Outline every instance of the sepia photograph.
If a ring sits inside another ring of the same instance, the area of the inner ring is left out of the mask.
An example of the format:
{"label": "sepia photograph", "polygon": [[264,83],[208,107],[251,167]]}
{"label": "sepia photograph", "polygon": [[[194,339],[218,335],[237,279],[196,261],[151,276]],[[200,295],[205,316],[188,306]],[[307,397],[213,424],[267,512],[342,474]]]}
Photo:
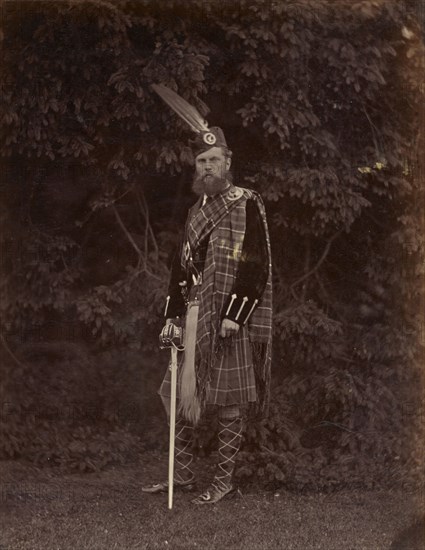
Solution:
{"label": "sepia photograph", "polygon": [[425,5],[423,0],[0,0],[0,550],[425,550]]}

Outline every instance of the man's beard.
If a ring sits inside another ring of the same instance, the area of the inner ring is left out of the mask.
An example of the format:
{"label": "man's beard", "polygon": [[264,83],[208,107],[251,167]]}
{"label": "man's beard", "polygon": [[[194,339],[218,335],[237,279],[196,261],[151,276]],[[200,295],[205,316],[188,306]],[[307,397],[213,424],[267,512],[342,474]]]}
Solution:
{"label": "man's beard", "polygon": [[199,176],[195,174],[192,186],[192,190],[196,195],[200,196],[204,194],[204,193],[209,196],[212,196],[217,194],[224,190],[229,184],[228,178],[224,177],[221,178],[213,175],[209,175]]}

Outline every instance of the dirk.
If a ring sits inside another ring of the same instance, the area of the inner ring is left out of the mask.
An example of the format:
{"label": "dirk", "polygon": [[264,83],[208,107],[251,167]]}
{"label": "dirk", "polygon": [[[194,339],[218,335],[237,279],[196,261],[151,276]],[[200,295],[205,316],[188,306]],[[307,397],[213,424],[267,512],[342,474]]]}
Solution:
{"label": "dirk", "polygon": [[191,255],[190,246],[189,241],[187,241],[184,248],[183,256],[185,261],[187,262],[189,259]]}
{"label": "dirk", "polygon": [[239,310],[235,318],[236,322],[238,320],[239,316],[243,309],[245,305],[248,300],[248,298],[249,297],[245,296],[242,301],[243,302],[239,309]]}
{"label": "dirk", "polygon": [[181,293],[185,304],[187,305],[189,301],[188,299],[187,282],[185,279],[184,281],[180,282],[179,283]]}

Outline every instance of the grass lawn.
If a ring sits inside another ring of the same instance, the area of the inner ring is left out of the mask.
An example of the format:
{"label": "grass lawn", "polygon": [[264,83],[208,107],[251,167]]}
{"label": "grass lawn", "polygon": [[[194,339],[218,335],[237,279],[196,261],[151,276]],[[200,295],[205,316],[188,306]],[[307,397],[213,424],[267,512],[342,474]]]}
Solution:
{"label": "grass lawn", "polygon": [[[243,550],[274,549],[379,550],[389,549],[394,537],[423,513],[424,499],[423,491],[382,490],[364,491],[346,489],[330,495],[316,493],[299,495],[282,490],[276,491],[245,489],[235,499],[222,501],[219,505],[196,507],[190,501],[196,494],[176,493],[173,511],[167,509],[167,495],[147,495],[140,492],[140,485],[161,479],[166,475],[167,454],[146,453],[140,459],[139,464],[116,468],[96,474],[62,474],[52,469],[38,469],[20,462],[0,462],[1,480],[1,523],[0,550],[32,550],[187,549],[239,549]],[[211,461],[199,461],[195,467],[201,473],[201,491],[213,473]]]}

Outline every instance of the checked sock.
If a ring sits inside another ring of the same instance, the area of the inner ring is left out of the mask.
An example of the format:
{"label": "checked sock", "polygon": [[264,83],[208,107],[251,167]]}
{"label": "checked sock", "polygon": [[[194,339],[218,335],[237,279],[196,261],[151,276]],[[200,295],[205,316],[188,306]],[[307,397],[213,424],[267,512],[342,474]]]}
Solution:
{"label": "checked sock", "polygon": [[235,467],[236,457],[240,447],[242,438],[242,418],[240,416],[229,419],[227,418],[219,418],[219,461],[217,467],[217,472],[213,481],[221,488],[229,488],[232,484],[232,477]]}
{"label": "checked sock", "polygon": [[193,460],[192,446],[193,438],[193,426],[182,417],[178,417],[176,421],[175,442],[175,480],[182,482],[188,481],[194,478],[194,473],[190,467]]}

